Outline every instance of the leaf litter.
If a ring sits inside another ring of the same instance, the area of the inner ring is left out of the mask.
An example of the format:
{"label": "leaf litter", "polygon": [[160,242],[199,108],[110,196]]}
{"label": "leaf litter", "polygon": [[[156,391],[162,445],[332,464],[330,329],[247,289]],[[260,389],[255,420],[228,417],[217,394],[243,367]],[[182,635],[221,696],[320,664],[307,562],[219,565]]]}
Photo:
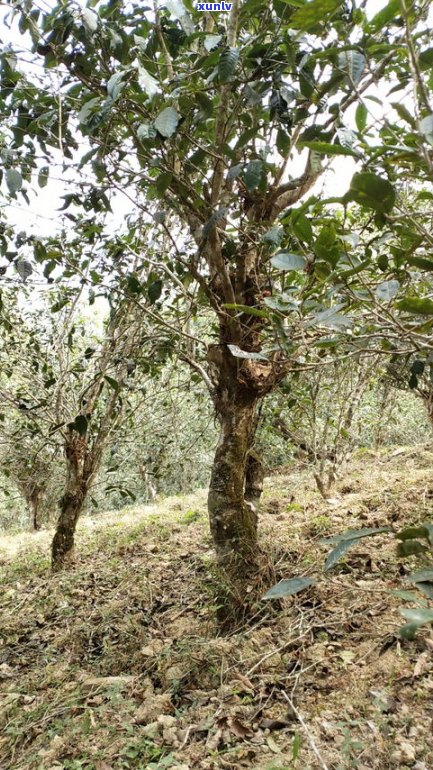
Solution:
{"label": "leaf litter", "polygon": [[[366,770],[426,770],[432,766],[433,637],[427,626],[412,641],[398,640],[399,611],[402,576],[412,574],[420,564],[413,558],[398,560],[392,539],[358,541],[328,576],[299,594],[274,603],[257,601],[257,613],[247,626],[220,637],[215,625],[216,573],[206,519],[203,492],[193,496],[169,498],[158,504],[99,516],[95,524],[83,518],[78,535],[79,560],[71,572],[50,576],[46,557],[50,533],[0,539],[0,567],[2,571],[0,671],[0,767],[17,770],[216,770],[220,768],[251,768],[255,770],[315,770],[320,767]],[[413,524],[431,519],[433,452],[428,447],[415,454],[409,449],[380,456],[358,455],[352,462],[331,509],[318,497],[308,472],[294,464],[268,478],[261,514],[262,544],[276,581],[317,574],[324,556],[319,540],[352,528]],[[191,508],[199,514],[191,521]]]}

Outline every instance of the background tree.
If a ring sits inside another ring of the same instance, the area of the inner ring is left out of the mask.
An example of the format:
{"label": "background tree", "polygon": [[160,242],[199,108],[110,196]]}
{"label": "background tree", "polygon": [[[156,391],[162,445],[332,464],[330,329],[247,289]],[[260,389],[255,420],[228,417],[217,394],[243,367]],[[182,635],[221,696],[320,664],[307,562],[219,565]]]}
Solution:
{"label": "background tree", "polygon": [[27,420],[21,421],[13,408],[12,425],[5,425],[5,414],[0,425],[1,444],[0,451],[0,472],[9,479],[24,501],[27,508],[31,527],[36,531],[53,521],[56,508],[56,493],[58,493],[60,455],[58,441],[38,441],[38,435],[29,436]]}
{"label": "background tree", "polygon": [[[128,403],[128,389],[133,388],[134,373],[137,365],[137,353],[147,339],[142,322],[137,326],[136,311],[126,299],[111,308],[109,319],[91,334],[87,328],[88,320],[80,316],[80,289],[71,306],[66,309],[61,293],[56,304],[28,312],[21,311],[18,304],[13,305],[9,294],[9,326],[2,328],[1,344],[3,357],[7,357],[8,367],[2,375],[2,394],[21,417],[22,431],[26,430],[28,439],[36,437],[39,443],[60,446],[64,457],[64,473],[59,515],[52,547],[53,568],[60,568],[73,557],[74,534],[77,521],[100,466],[104,450],[121,420]],[[30,474],[26,480],[31,484]]]}
{"label": "background tree", "polygon": [[271,424],[296,451],[297,457],[310,465],[319,491],[326,500],[331,496],[338,477],[354,449],[360,445],[361,426],[364,417],[362,405],[367,391],[376,385],[379,366],[378,357],[373,353],[356,360],[341,360],[321,363],[311,370],[300,371],[296,379],[292,377],[290,387],[271,414]]}

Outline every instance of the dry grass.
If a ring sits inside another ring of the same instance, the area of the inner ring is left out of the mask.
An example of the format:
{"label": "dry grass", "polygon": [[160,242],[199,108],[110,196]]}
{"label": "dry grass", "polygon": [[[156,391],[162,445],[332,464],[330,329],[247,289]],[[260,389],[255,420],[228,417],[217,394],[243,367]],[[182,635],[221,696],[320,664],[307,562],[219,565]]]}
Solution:
{"label": "dry grass", "polygon": [[79,561],[72,572],[51,576],[46,567],[50,533],[1,538],[0,545],[3,584],[0,659],[1,718],[0,763],[2,770],[158,770],[165,768],[212,770],[217,768],[367,770],[432,770],[433,639],[429,631],[420,631],[413,641],[400,642],[397,631],[401,620],[397,608],[405,603],[389,590],[405,588],[404,575],[412,570],[415,560],[398,561],[391,537],[359,542],[329,576],[320,576],[324,553],[318,538],[350,528],[403,524],[431,519],[433,453],[427,448],[375,457],[367,453],[354,459],[331,506],[320,500],[306,471],[293,467],[267,480],[261,525],[263,551],[276,579],[308,574],[319,575],[318,585],[276,606],[257,601],[256,615],[245,629],[220,638],[215,627],[215,595],[220,576],[215,571],[205,512],[205,495],[170,498],[155,506],[113,513],[81,522],[78,537]]}

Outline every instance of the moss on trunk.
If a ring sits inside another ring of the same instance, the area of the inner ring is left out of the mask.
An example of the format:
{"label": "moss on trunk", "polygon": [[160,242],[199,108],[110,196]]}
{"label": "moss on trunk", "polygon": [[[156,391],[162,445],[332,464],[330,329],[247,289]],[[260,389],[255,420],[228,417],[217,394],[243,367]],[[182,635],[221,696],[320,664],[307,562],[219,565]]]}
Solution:
{"label": "moss on trunk", "polygon": [[66,494],[62,499],[60,505],[60,513],[54,537],[52,543],[52,571],[59,571],[73,562],[74,556],[74,538],[76,526],[83,506],[84,496],[81,491],[75,494]]}

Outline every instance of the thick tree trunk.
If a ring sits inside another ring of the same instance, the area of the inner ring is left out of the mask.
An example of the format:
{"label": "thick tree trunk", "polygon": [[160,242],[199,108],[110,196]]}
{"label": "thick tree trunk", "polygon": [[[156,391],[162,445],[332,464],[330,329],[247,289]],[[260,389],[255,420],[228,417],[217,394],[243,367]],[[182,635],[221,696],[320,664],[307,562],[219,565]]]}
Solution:
{"label": "thick tree trunk", "polygon": [[234,400],[230,402],[225,402],[225,409],[220,409],[221,431],[212,469],[208,500],[208,506],[211,530],[219,564],[223,567],[239,574],[245,574],[255,563],[257,552],[257,516],[252,506],[248,505],[245,499],[245,486],[247,459],[251,441],[251,426],[254,421],[257,399],[252,399],[242,404]]}
{"label": "thick tree trunk", "polygon": [[263,491],[264,477],[264,468],[262,460],[258,452],[254,449],[250,449],[247,456],[245,479],[245,499],[255,504],[259,502]]}
{"label": "thick tree trunk", "polygon": [[73,562],[74,558],[74,538],[76,526],[85,500],[85,492],[82,488],[73,494],[67,492],[60,502],[60,513],[54,537],[52,543],[52,567],[53,571],[59,571]]}
{"label": "thick tree trunk", "polygon": [[56,531],[52,543],[52,571],[58,571],[70,565],[74,559],[74,538],[76,526],[91,484],[92,477],[98,466],[96,457],[89,448],[86,438],[71,430],[65,446],[66,466],[66,475],[65,492],[60,501],[60,514],[57,522]]}

